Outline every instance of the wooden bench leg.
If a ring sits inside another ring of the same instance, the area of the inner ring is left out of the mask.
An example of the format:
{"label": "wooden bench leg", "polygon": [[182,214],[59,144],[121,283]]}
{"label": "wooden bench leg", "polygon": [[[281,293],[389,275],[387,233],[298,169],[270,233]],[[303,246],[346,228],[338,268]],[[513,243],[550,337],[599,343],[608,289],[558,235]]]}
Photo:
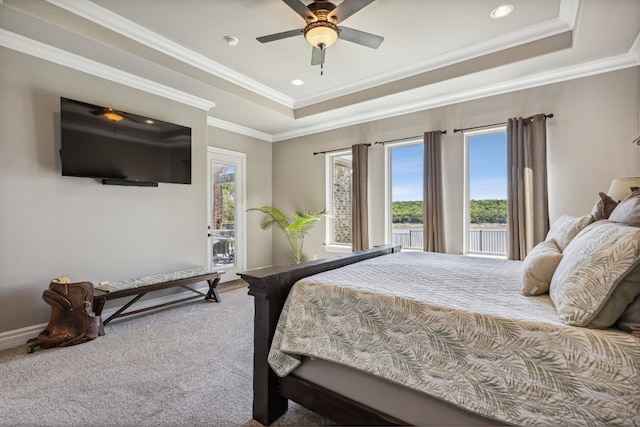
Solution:
{"label": "wooden bench leg", "polygon": [[96,317],[100,317],[99,334],[99,336],[103,336],[105,335],[104,328],[104,324],[101,318],[102,311],[105,304],[106,299],[104,298],[99,298],[94,296],[93,305],[93,310]]}
{"label": "wooden bench leg", "polygon": [[214,279],[208,279],[207,281],[209,285],[209,290],[205,299],[212,300],[219,303],[221,302],[221,299],[217,290],[217,286],[220,280],[219,276]]}
{"label": "wooden bench leg", "polygon": [[115,312],[115,313],[105,320],[103,320],[103,325],[105,325],[111,321],[113,319],[119,317],[120,314],[145,295],[148,292],[144,292],[139,294]]}
{"label": "wooden bench leg", "polygon": [[94,296],[93,305],[93,310],[96,316],[101,316],[106,300],[106,298],[104,297],[98,297]]}

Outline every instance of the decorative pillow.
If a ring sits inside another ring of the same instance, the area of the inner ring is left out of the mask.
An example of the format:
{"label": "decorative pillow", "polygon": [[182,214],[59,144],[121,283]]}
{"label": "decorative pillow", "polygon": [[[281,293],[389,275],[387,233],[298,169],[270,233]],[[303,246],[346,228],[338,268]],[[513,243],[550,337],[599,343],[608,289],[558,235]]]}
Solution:
{"label": "decorative pillow", "polygon": [[522,285],[522,293],[525,295],[539,295],[548,292],[553,275],[559,263],[563,256],[554,240],[550,239],[540,243],[533,248],[526,257],[523,264]]}
{"label": "decorative pillow", "polygon": [[635,267],[620,281],[615,289],[600,311],[589,324],[589,328],[602,329],[612,326],[626,310],[629,305],[640,293],[640,262],[636,262]]}
{"label": "decorative pillow", "polygon": [[620,317],[617,321],[615,325],[620,329],[631,333],[632,335],[640,337],[640,296],[639,294],[627,308]]}
{"label": "decorative pillow", "polygon": [[561,318],[569,325],[597,328],[605,328],[612,326],[632,301],[640,292],[640,282],[634,269],[640,264],[640,229],[603,220],[587,226],[567,247],[552,279],[549,293]]}
{"label": "decorative pillow", "polygon": [[599,196],[600,198],[593,207],[591,213],[595,220],[608,219],[611,213],[616,207],[619,203],[603,192],[599,192]]}
{"label": "decorative pillow", "polygon": [[612,221],[637,227],[640,227],[640,190],[635,190],[619,203],[612,212],[609,218]]}
{"label": "decorative pillow", "polygon": [[563,252],[572,239],[583,229],[594,221],[594,217],[587,215],[580,217],[571,216],[567,215],[563,215],[554,222],[546,236],[545,240],[555,240],[560,251]]}

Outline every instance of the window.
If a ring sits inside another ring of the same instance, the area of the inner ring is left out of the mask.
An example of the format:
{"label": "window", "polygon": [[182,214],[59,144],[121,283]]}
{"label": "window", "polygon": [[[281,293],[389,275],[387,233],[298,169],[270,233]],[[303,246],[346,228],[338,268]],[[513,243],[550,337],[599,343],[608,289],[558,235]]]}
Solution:
{"label": "window", "polygon": [[506,128],[502,126],[485,130],[465,133],[466,159],[465,224],[465,253],[506,256],[507,248],[507,159]]}
{"label": "window", "polygon": [[352,155],[350,150],[341,152],[326,154],[326,176],[327,200],[326,204],[330,215],[327,219],[326,240],[325,246],[328,251],[347,252],[351,250],[352,235],[351,230],[351,190],[352,168]]}
{"label": "window", "polygon": [[403,249],[423,249],[423,156],[424,146],[422,140],[415,140],[404,143],[390,144],[385,146],[387,192],[386,205],[387,242],[402,244]]}

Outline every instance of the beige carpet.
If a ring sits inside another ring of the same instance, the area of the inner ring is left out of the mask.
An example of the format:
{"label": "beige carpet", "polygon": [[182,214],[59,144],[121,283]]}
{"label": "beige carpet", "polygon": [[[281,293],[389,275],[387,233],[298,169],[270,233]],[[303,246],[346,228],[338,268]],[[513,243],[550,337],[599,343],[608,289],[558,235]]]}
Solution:
{"label": "beige carpet", "polygon": [[[25,345],[0,352],[0,426],[261,426],[251,418],[252,384],[253,298],[247,294],[246,283],[235,282],[220,288],[222,303],[199,301],[112,322],[106,326],[106,335],[80,345],[36,351],[27,355]],[[328,425],[329,421],[295,404],[290,404],[290,410],[273,425]]]}

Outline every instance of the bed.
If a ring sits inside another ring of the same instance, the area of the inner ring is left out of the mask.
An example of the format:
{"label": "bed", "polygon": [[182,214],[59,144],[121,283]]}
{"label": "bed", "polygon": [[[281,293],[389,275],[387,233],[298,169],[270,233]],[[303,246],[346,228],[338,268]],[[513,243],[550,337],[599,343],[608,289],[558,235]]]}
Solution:
{"label": "bed", "polygon": [[[524,262],[430,253],[402,252],[399,246],[390,245],[295,266],[263,269],[241,273],[255,299],[253,418],[267,426],[285,412],[290,399],[341,424],[378,425],[640,425],[640,331],[619,322],[636,303],[640,288],[640,228],[587,216],[560,218],[551,228],[547,240],[536,247]],[[541,279],[541,270],[549,270],[552,263],[551,276]],[[555,257],[548,256],[549,246],[556,248]]]}

